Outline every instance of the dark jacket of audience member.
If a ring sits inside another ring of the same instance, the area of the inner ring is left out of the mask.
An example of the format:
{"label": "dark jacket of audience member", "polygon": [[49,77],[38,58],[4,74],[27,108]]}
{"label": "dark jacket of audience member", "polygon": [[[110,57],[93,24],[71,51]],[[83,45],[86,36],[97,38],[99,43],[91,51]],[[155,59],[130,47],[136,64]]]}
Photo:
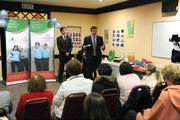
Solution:
{"label": "dark jacket of audience member", "polygon": [[106,63],[103,63],[99,65],[98,68],[98,75],[99,75],[95,80],[93,84],[92,92],[95,92],[100,93],[104,90],[114,88],[118,88],[118,85],[116,81],[116,77],[112,75],[112,69],[110,65]]}
{"label": "dark jacket of audience member", "polygon": [[114,88],[117,88],[118,84],[117,86],[116,77],[114,76],[102,76],[98,78],[94,81],[92,91],[93,92],[101,93],[103,90]]}
{"label": "dark jacket of audience member", "polygon": [[104,99],[100,94],[96,93],[92,93],[87,96],[86,97],[84,103],[84,120],[111,120],[110,116],[108,112],[106,104]]}
{"label": "dark jacket of audience member", "polygon": [[163,77],[167,83],[168,84],[168,88],[167,86],[161,93],[160,96],[156,102],[151,109],[148,109],[144,110],[143,114],[139,112],[136,117],[136,120],[179,120],[180,118],[180,97],[179,92],[180,94],[180,64],[169,64],[171,65],[167,65],[162,69],[162,73]]}
{"label": "dark jacket of audience member", "polygon": [[29,82],[28,87],[28,91],[30,92],[22,94],[20,97],[17,108],[15,115],[17,120],[20,120],[22,116],[24,106],[27,101],[31,99],[40,98],[48,98],[50,105],[52,105],[53,95],[53,93],[51,91],[47,90],[46,89],[46,85],[45,78],[41,75],[37,74],[37,75],[32,76],[31,80]]}

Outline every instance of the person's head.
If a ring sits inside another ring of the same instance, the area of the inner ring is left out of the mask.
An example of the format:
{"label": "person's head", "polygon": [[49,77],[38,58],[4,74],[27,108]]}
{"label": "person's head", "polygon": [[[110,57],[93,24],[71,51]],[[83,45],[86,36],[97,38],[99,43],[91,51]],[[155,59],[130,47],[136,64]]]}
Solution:
{"label": "person's head", "polygon": [[43,47],[45,49],[48,47],[47,44],[44,44]]}
{"label": "person's head", "polygon": [[146,63],[145,68],[147,75],[151,75],[152,73],[156,72],[156,68],[155,64],[151,63],[148,64],[147,65]]}
{"label": "person's head", "polygon": [[12,50],[15,51],[17,51],[18,50],[18,46],[16,45],[15,44]]}
{"label": "person's head", "polygon": [[90,30],[92,35],[92,36],[96,36],[97,34],[97,27],[96,26],[92,26]]}
{"label": "person's head", "polygon": [[106,63],[103,63],[99,65],[97,69],[98,73],[101,77],[103,75],[110,76],[112,73],[112,69],[110,65]]}
{"label": "person's head", "polygon": [[37,75],[33,75],[30,80],[28,86],[28,91],[31,92],[43,92],[46,88],[46,82],[44,76],[43,76],[39,74],[35,74]]}
{"label": "person's head", "polygon": [[92,93],[87,96],[86,97],[84,103],[84,116],[86,120],[110,120],[110,116],[108,112],[104,98],[99,94],[97,93]]}
{"label": "person's head", "polygon": [[67,71],[70,76],[77,75],[82,73],[82,64],[80,63],[81,62],[75,59],[74,60],[70,60],[67,64],[67,68],[66,66],[67,70]]}
{"label": "person's head", "polygon": [[120,76],[121,75],[125,75],[130,74],[134,72],[132,66],[127,62],[123,62],[119,67]]}
{"label": "person's head", "polygon": [[60,30],[61,34],[64,35],[66,34],[66,27],[61,27]]}
{"label": "person's head", "polygon": [[18,48],[20,52],[24,51],[22,50],[24,49],[20,47]]}
{"label": "person's head", "polygon": [[180,85],[180,64],[170,64],[165,66],[164,66],[161,72],[162,72],[163,77],[165,81],[166,81],[168,85],[173,85],[171,84],[176,85]]}
{"label": "person's head", "polygon": [[35,46],[37,49],[40,45],[40,43],[38,42],[37,43],[36,41]]}

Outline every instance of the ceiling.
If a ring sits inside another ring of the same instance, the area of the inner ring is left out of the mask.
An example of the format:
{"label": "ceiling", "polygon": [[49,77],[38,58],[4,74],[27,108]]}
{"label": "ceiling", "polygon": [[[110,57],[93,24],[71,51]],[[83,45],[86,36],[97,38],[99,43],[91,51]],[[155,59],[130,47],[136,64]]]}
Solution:
{"label": "ceiling", "polygon": [[127,0],[103,0],[103,2],[101,2],[98,0],[3,0],[1,1],[6,1],[21,2],[31,3],[42,4],[49,5],[64,6],[73,7],[86,8],[90,8],[94,9],[103,7],[108,6],[119,3],[126,1],[129,1]]}

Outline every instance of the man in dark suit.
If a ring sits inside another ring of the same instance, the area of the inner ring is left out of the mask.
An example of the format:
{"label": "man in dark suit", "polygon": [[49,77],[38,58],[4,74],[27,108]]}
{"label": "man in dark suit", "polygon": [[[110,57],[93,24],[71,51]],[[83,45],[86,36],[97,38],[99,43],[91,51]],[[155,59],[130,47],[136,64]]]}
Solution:
{"label": "man in dark suit", "polygon": [[[104,50],[105,50],[105,46],[103,40],[104,39],[100,36],[97,36],[97,27],[93,26],[92,26],[90,30],[91,30],[91,35],[84,38],[83,48],[85,49],[86,53],[86,59],[84,67],[84,75],[86,78],[90,78],[90,79],[94,80],[94,79],[96,76],[96,70],[98,66],[101,62],[102,58],[102,54],[101,49]],[[94,77],[93,75],[94,72]]]}
{"label": "man in dark suit", "polygon": [[[64,27],[62,27],[60,28],[61,36],[60,35],[57,39],[57,44],[59,52],[59,64],[60,62],[59,67],[59,68],[58,79],[57,77],[59,83],[63,82],[63,77],[64,67],[67,62],[71,59],[71,53],[73,45],[72,44],[72,39],[67,35],[66,34],[66,28]],[[66,72],[66,77],[68,77],[68,75]]]}

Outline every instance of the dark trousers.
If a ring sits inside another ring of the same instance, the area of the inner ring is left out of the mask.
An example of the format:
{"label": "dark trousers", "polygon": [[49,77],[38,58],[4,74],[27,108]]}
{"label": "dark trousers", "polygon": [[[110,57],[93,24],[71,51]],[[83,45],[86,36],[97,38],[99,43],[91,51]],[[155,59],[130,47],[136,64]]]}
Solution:
{"label": "dark trousers", "polygon": [[43,58],[43,71],[49,71],[49,58]]}
{"label": "dark trousers", "polygon": [[36,67],[36,71],[42,71],[43,66],[42,65],[42,59],[40,59],[34,58]]}
{"label": "dark trousers", "polygon": [[176,63],[180,63],[180,51],[177,51],[173,49],[172,51],[171,62]]}
{"label": "dark trousers", "polygon": [[[59,61],[59,67],[58,80],[60,82],[64,81],[63,80],[64,67],[67,62],[71,59],[71,57],[61,56],[60,54]],[[70,77],[69,76],[69,75],[66,70],[66,78]]]}
{"label": "dark trousers", "polygon": [[96,76],[96,70],[98,66],[101,62],[101,61],[97,56],[93,56],[91,61],[87,61],[85,64],[84,71],[84,77],[86,78],[90,78],[88,79],[94,80],[94,79]]}
{"label": "dark trousers", "polygon": [[18,61],[12,61],[11,64],[11,68],[13,73],[18,71],[14,71],[16,70],[16,66],[19,73],[20,71],[20,62]]}
{"label": "dark trousers", "polygon": [[21,69],[19,70],[23,72],[24,71],[29,71],[29,70],[28,66],[29,68],[28,58],[24,58],[26,59],[20,59],[20,67]]}

